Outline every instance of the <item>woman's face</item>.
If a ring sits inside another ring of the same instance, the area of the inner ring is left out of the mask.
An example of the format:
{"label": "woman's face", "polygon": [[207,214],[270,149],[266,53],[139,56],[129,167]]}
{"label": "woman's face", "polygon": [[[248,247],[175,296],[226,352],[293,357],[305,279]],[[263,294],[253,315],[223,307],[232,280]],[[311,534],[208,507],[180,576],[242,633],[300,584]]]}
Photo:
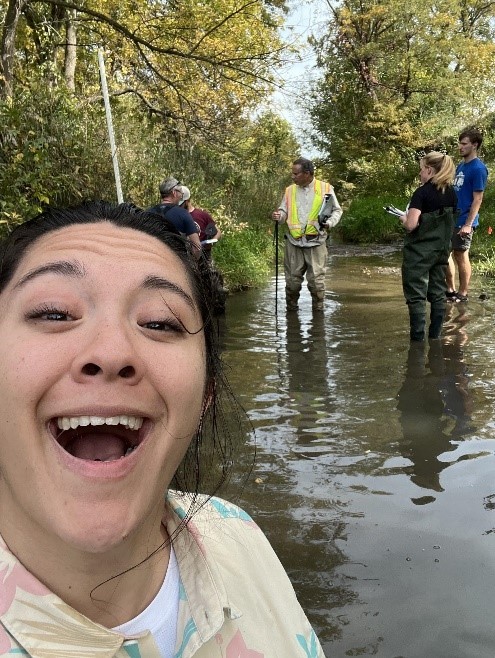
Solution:
{"label": "woman's face", "polygon": [[184,267],[170,249],[148,234],[104,223],[70,226],[42,236],[25,254],[7,288],[0,294],[0,530],[8,541],[27,540],[31,532],[41,540],[62,541],[78,549],[96,553],[110,549],[126,538],[154,528],[161,518],[165,491],[198,426],[205,390],[205,346],[201,320]]}
{"label": "woman's face", "polygon": [[426,183],[433,175],[433,169],[429,166],[426,165],[424,161],[420,161],[420,179],[422,184]]}

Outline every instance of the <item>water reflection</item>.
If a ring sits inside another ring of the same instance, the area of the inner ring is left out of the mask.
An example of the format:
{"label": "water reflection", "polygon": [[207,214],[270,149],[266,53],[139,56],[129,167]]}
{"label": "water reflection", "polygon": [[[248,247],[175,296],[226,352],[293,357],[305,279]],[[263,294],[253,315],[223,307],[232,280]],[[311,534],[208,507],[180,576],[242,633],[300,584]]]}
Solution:
{"label": "water reflection", "polygon": [[327,367],[329,360],[325,337],[325,328],[324,315],[320,313],[307,317],[303,323],[298,314],[292,312],[287,314],[286,337],[287,371],[287,391],[290,397],[290,404],[298,412],[294,419],[298,443],[304,445],[324,439],[324,429],[319,427],[322,423],[323,419],[328,413],[328,401],[329,385]]}
{"label": "water reflection", "polygon": [[[440,477],[441,471],[457,461],[444,458],[442,453],[455,450],[457,442],[473,432],[471,417],[472,404],[468,388],[469,379],[464,350],[468,343],[466,324],[469,317],[465,309],[451,305],[448,310],[445,336],[440,340],[433,340],[428,343],[411,343],[407,356],[404,381],[398,394],[398,406],[403,436],[400,445],[401,455],[413,462],[403,470],[409,474],[411,481],[419,487],[435,492],[444,492]],[[410,499],[417,505],[429,504],[437,499],[432,494]]]}
{"label": "water reflection", "polygon": [[445,327],[446,331],[443,340],[443,351],[445,363],[445,371],[442,383],[442,392],[445,403],[445,413],[454,420],[454,426],[451,431],[451,438],[462,440],[466,435],[471,434],[474,430],[472,422],[473,402],[468,390],[469,378],[468,366],[466,362],[466,350],[468,343],[467,325],[469,318],[466,305],[450,305],[447,314]]}
{"label": "water reflection", "polygon": [[[230,297],[226,318],[224,355],[231,383],[256,430],[257,456],[254,470],[236,500],[253,514],[267,534],[288,571],[301,602],[318,632],[327,656],[376,655],[381,657],[494,658],[495,641],[489,612],[493,597],[495,523],[493,473],[495,466],[495,372],[492,337],[495,301],[479,302],[475,293],[469,305],[451,305],[442,339],[413,354],[405,337],[406,315],[397,267],[398,257],[346,253],[333,253],[327,284],[327,307],[323,316],[312,316],[310,299],[302,298],[299,312],[288,316],[282,311],[274,318],[274,283],[265,289]],[[251,436],[239,436],[240,461],[252,462]]]}
{"label": "water reflection", "polygon": [[[438,456],[450,448],[450,438],[447,432],[448,421],[444,416],[445,407],[441,389],[444,366],[441,341],[431,341],[426,357],[424,343],[411,343],[408,353],[403,384],[398,395],[398,406],[403,436],[400,446],[400,453],[413,463],[404,469],[416,485],[422,488],[437,492],[443,491],[439,476],[442,470],[450,464],[438,461]],[[423,504],[436,500],[433,495],[411,500],[417,504]]]}

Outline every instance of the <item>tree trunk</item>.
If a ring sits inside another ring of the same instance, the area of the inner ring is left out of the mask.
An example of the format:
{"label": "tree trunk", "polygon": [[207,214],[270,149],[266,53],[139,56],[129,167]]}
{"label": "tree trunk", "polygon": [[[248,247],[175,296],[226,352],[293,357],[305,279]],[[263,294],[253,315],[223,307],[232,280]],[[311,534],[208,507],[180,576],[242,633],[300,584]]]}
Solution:
{"label": "tree trunk", "polygon": [[7,98],[12,96],[13,88],[13,76],[15,49],[15,43],[18,21],[23,8],[27,4],[28,0],[9,0],[2,35],[0,57],[0,98]]}
{"label": "tree trunk", "polygon": [[67,86],[71,91],[75,91],[75,73],[77,57],[76,51],[77,41],[77,35],[75,25],[76,10],[72,9],[68,11],[66,19],[66,42],[64,68],[64,75]]}

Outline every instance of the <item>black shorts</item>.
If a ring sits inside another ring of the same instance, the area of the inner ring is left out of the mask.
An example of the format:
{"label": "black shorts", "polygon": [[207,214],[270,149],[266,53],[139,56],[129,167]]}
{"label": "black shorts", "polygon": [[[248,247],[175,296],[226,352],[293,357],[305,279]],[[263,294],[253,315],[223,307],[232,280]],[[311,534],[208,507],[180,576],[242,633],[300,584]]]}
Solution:
{"label": "black shorts", "polygon": [[459,231],[461,227],[454,227],[451,243],[451,251],[468,251],[471,245],[472,240],[476,227],[474,227],[470,234],[466,236],[460,236]]}

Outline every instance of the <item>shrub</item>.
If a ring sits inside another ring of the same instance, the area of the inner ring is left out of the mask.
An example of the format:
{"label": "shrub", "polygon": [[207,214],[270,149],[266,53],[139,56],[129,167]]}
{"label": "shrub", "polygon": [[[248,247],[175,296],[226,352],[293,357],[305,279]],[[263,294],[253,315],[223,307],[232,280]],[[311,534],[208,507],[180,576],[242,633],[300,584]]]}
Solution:
{"label": "shrub", "polygon": [[2,146],[0,153],[0,218],[10,225],[15,225],[42,211],[47,204],[63,206],[76,203],[83,198],[100,197],[99,190],[114,190],[112,166],[104,123],[97,120],[102,109],[97,105],[83,105],[62,88],[49,89],[41,84],[29,90],[21,89],[16,95],[13,102],[9,100],[0,102],[0,139]]}
{"label": "shrub", "polygon": [[361,243],[388,243],[396,241],[403,236],[403,230],[399,220],[385,211],[383,207],[392,204],[404,210],[406,202],[404,198],[395,197],[363,196],[354,199],[351,203],[349,209],[345,210],[341,220],[336,229],[340,237],[346,242]]}
{"label": "shrub", "polygon": [[[265,281],[269,275],[274,263],[274,252],[273,241],[268,228],[263,229],[257,226],[249,226],[238,232],[226,231],[221,240],[214,248],[213,255],[217,267],[222,271],[227,286],[232,290],[236,290],[259,285]],[[222,231],[223,231],[222,222],[218,221]]]}

